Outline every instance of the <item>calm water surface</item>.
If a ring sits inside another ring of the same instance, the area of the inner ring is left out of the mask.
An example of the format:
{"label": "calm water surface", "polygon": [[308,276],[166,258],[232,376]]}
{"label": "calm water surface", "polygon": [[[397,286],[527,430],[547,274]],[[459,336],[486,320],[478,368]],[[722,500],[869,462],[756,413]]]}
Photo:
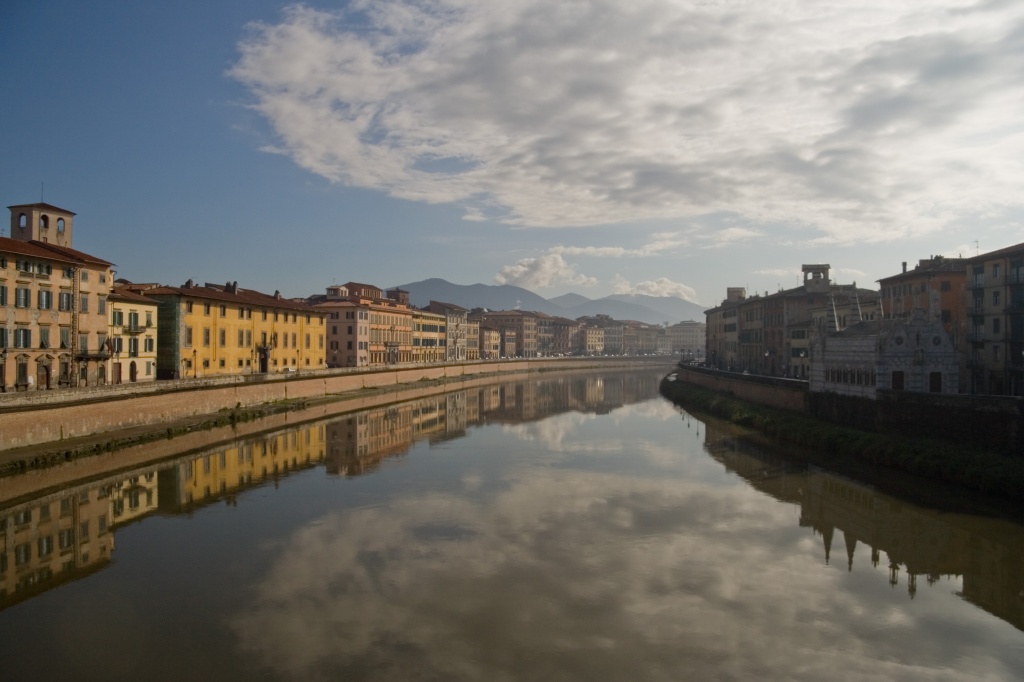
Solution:
{"label": "calm water surface", "polygon": [[501,384],[442,395],[220,444],[133,469],[90,473],[90,479],[54,484],[61,472],[0,480],[0,680],[350,679],[355,680],[905,680],[1024,679],[1024,527],[1013,522],[917,507],[847,478],[794,464],[744,441],[732,427],[698,420],[657,396],[659,374],[610,373]]}

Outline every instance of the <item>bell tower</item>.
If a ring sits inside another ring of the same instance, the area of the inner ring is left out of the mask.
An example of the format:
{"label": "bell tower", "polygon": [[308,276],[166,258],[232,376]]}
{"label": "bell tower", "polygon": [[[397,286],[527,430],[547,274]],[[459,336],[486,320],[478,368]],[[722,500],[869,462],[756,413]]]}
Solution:
{"label": "bell tower", "polygon": [[72,224],[75,213],[49,204],[41,203],[8,206],[11,212],[10,237],[16,240],[45,242],[68,248],[72,247]]}

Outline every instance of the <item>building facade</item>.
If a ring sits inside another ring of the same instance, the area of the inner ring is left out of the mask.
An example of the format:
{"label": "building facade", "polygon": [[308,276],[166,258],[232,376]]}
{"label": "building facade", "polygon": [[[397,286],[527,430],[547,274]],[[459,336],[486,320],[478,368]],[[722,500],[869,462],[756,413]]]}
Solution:
{"label": "building facade", "polygon": [[0,387],[4,390],[42,390],[66,387],[100,385],[106,383],[109,360],[107,299],[111,289],[113,273],[111,263],[71,248],[74,213],[45,203],[11,206],[11,238],[0,238]]}
{"label": "building facade", "polygon": [[271,295],[238,287],[237,283],[197,285],[190,280],[180,287],[125,283],[127,289],[157,302],[157,379],[194,378],[239,374],[290,372],[326,367],[326,313],[301,301],[284,298],[278,291]]}
{"label": "building facade", "polygon": [[1016,245],[966,259],[966,296],[965,300],[967,324],[966,362],[969,378],[969,391],[974,394],[1011,395],[1024,396],[1024,243]]}
{"label": "building facade", "polygon": [[108,297],[110,370],[107,382],[114,384],[152,381],[156,379],[158,332],[158,303],[154,300],[133,292],[124,286],[116,284]]}
{"label": "building facade", "polygon": [[945,393],[957,393],[959,389],[959,355],[951,337],[940,321],[919,310],[910,317],[864,321],[833,332],[819,324],[812,343],[809,390],[816,392],[831,392],[875,399],[878,391],[899,391]]}

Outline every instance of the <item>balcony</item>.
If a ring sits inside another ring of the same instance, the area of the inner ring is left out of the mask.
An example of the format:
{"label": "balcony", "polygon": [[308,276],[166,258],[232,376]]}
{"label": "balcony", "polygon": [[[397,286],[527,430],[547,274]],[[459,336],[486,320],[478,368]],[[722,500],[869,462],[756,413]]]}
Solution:
{"label": "balcony", "polygon": [[977,278],[973,279],[968,279],[966,282],[966,286],[967,290],[984,288],[985,284],[984,278]]}
{"label": "balcony", "polygon": [[971,343],[985,343],[985,333],[982,331],[976,331],[967,331],[967,341]]}
{"label": "balcony", "polygon": [[145,332],[150,326],[146,325],[130,324],[122,326],[122,334],[135,335]]}

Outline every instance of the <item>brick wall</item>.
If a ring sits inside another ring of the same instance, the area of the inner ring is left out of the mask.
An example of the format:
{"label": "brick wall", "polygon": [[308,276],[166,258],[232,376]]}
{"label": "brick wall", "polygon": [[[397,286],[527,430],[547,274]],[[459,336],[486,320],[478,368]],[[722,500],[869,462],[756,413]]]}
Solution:
{"label": "brick wall", "polygon": [[321,398],[371,388],[406,385],[421,381],[444,379],[465,379],[482,375],[510,374],[543,370],[670,365],[672,358],[645,358],[543,359],[524,361],[480,362],[431,366],[405,366],[399,369],[321,370],[292,374],[254,375],[175,381],[165,381],[61,391],[42,391],[0,395],[0,451],[143,426],[156,426],[179,419],[210,415],[239,406],[245,408],[286,400]]}

